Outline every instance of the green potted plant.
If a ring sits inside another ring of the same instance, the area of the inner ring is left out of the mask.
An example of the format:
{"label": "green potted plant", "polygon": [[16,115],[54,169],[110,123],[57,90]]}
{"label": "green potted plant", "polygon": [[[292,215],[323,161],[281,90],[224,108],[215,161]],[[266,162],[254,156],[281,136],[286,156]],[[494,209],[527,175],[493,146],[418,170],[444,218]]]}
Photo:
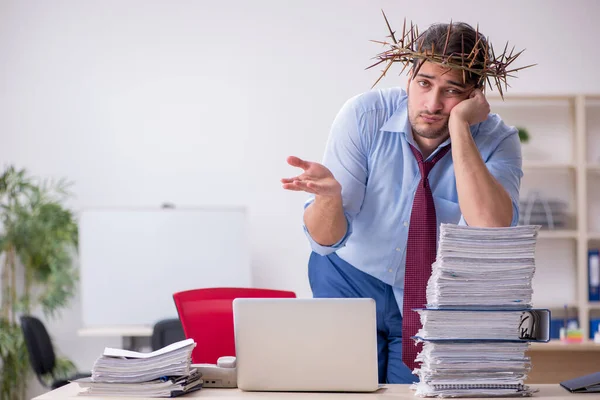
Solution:
{"label": "green potted plant", "polygon": [[526,144],[524,143],[528,143],[530,137],[527,129],[523,127],[517,127],[518,131],[519,138],[521,143]]}
{"label": "green potted plant", "polygon": [[[78,228],[75,216],[64,204],[69,196],[68,185],[64,180],[56,182],[40,181],[30,176],[26,170],[8,166],[0,176],[0,251],[4,257],[0,275],[0,291],[2,295],[0,310],[0,398],[4,400],[17,400],[24,399],[30,368],[28,355],[18,321],[19,314],[29,314],[40,307],[46,317],[55,317],[60,309],[65,307],[75,292],[78,275],[71,258],[77,249]],[[58,376],[65,376],[74,369],[72,362],[59,356],[54,373]]]}

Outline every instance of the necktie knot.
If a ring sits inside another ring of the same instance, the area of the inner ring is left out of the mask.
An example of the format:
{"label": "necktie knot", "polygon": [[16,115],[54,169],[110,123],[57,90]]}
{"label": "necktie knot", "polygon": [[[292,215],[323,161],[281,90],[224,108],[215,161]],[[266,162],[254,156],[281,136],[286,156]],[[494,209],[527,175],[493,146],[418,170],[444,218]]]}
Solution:
{"label": "necktie knot", "polygon": [[423,182],[427,179],[428,175],[431,170],[440,159],[447,153],[450,148],[450,145],[448,145],[438,151],[438,152],[432,159],[428,161],[424,161],[422,153],[412,145],[410,145],[412,152],[416,159],[421,175]]}
{"label": "necktie knot", "polygon": [[435,163],[428,161],[424,162],[420,162],[419,165],[419,166],[421,173],[423,179],[427,178],[429,173],[435,164]]}

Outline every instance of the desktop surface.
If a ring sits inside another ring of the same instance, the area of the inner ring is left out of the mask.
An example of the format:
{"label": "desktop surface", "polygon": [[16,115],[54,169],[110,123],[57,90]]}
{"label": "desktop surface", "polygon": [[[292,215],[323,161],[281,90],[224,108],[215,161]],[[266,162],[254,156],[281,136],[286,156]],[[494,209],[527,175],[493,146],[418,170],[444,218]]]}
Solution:
{"label": "desktop surface", "polygon": [[[177,398],[182,399],[195,398],[212,399],[243,399],[243,400],[268,398],[275,399],[309,400],[322,399],[328,400],[341,399],[365,400],[394,399],[400,400],[405,399],[419,399],[410,388],[410,384],[404,385],[385,385],[375,392],[367,393],[338,393],[334,392],[326,393],[290,392],[245,392],[238,389],[219,389],[205,388]],[[556,384],[529,385],[540,390],[531,398],[536,400],[553,399],[569,399],[600,400],[600,394],[572,394]],[[81,389],[76,383],[72,383],[37,397],[32,400],[80,400],[85,397],[77,396]],[[84,398],[100,400],[108,400],[125,399],[125,397],[88,396]],[[469,398],[469,400],[489,400],[489,398]],[[136,398],[140,400],[152,400],[149,398]]]}

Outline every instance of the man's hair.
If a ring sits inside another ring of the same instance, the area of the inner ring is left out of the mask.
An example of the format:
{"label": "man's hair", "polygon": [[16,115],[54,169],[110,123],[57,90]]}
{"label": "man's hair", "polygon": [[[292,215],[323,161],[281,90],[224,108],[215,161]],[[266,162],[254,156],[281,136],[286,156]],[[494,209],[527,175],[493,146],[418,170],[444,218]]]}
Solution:
{"label": "man's hair", "polygon": [[[456,55],[455,61],[460,60],[462,54],[465,59],[473,52],[475,60],[473,67],[474,70],[481,70],[484,64],[490,61],[485,59],[486,54],[490,53],[486,50],[487,43],[485,36],[466,23],[460,22],[453,24],[441,23],[432,25],[426,30],[420,34],[416,41],[417,49],[431,53],[432,49],[435,54],[445,56]],[[484,82],[481,75],[466,71],[465,75],[465,84],[473,84],[477,87],[481,86]],[[413,61],[412,69],[414,73],[418,65],[425,60],[416,57]]]}

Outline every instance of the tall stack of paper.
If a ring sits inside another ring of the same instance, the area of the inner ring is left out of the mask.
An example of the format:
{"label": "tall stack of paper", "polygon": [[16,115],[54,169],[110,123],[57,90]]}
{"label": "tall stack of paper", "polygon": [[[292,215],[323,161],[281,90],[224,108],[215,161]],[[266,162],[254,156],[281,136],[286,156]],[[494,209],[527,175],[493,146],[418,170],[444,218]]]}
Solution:
{"label": "tall stack of paper", "polygon": [[447,224],[442,224],[440,228],[440,238],[436,261],[432,266],[432,274],[428,283],[427,292],[428,307],[465,306],[492,306],[521,308],[531,306],[532,292],[532,280],[535,270],[535,247],[539,226],[521,226],[506,228],[477,228]]}
{"label": "tall stack of paper", "polygon": [[416,371],[420,381],[415,385],[416,395],[424,397],[478,397],[531,396],[534,391],[523,383],[531,367],[530,358],[525,355],[530,341],[549,341],[549,310],[532,309],[532,280],[535,270],[535,247],[539,226],[523,226],[504,228],[477,228],[442,223],[436,261],[432,266],[432,274],[427,287],[427,309],[418,310],[422,325],[414,340],[424,343],[417,359],[422,365]]}
{"label": "tall stack of paper", "polygon": [[91,378],[80,379],[76,381],[84,390],[80,395],[101,396],[119,395],[126,396],[155,397],[173,397],[200,389],[203,382],[197,369],[191,367],[191,354],[196,344],[193,339],[187,339],[172,344],[156,351],[149,353],[143,353],[118,349],[106,348],[102,356],[96,360],[92,370]]}

